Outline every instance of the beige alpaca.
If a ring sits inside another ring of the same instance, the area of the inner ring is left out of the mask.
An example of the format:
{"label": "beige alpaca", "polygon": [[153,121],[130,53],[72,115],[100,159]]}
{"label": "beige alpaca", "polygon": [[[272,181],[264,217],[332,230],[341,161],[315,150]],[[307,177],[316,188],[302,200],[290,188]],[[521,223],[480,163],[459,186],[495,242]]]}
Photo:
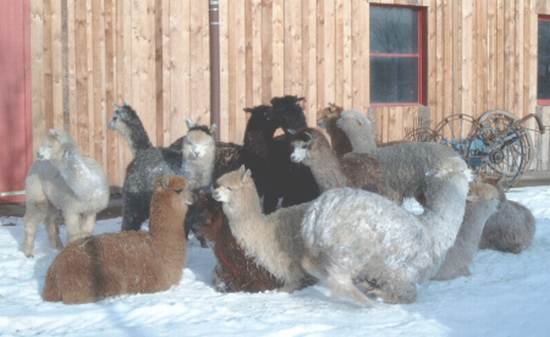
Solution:
{"label": "beige alpaca", "polygon": [[24,218],[25,228],[24,251],[26,256],[32,256],[37,224],[46,221],[49,239],[53,246],[60,248],[61,244],[58,235],[59,213],[64,217],[69,242],[91,234],[95,226],[96,214],[107,206],[109,198],[109,189],[106,177],[101,167],[92,159],[81,154],[70,135],[60,130],[52,129],[48,133],[38,153],[39,159],[32,164],[26,179],[26,209]]}
{"label": "beige alpaca", "polygon": [[303,204],[280,209],[266,216],[262,212],[260,201],[250,171],[241,166],[239,170],[230,172],[217,179],[218,188],[213,192],[213,197],[223,204],[223,210],[229,221],[229,225],[234,236],[241,247],[245,250],[246,254],[254,258],[258,264],[262,266],[284,284],[282,290],[291,291],[298,289],[303,286],[307,277],[300,264],[303,254],[303,244],[300,234],[300,226],[307,204]]}
{"label": "beige alpaca", "polygon": [[151,204],[150,223],[150,232],[136,231],[126,231],[85,238],[70,244],[59,254],[48,269],[42,297],[47,301],[61,301],[67,304],[94,302],[106,297],[127,294],[157,292],[166,290],[180,281],[186,258],[186,238],[182,224],[187,212],[187,205],[190,201],[190,194],[186,187],[186,182],[183,177],[171,176],[164,176],[157,179]]}

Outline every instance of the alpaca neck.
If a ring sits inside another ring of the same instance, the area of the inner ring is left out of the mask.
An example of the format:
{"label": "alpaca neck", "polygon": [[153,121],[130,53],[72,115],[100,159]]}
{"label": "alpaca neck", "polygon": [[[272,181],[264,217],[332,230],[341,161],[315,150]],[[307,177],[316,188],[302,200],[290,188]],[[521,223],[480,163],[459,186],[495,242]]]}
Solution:
{"label": "alpaca neck", "polygon": [[264,158],[267,153],[270,142],[271,143],[277,127],[272,126],[270,127],[263,127],[256,125],[253,121],[249,121],[246,129],[243,143],[243,147],[253,154],[258,155]]}
{"label": "alpaca neck", "polygon": [[261,208],[260,201],[253,183],[245,187],[240,191],[239,198],[230,203],[223,203],[223,209],[229,221],[233,235],[237,242],[244,250],[247,256],[253,257],[256,261],[259,264],[280,280],[284,280],[286,269],[280,266],[285,264],[284,260],[288,260],[288,257],[281,250],[278,246],[278,242],[276,234],[276,224],[263,214]]}
{"label": "alpaca neck", "polygon": [[448,250],[454,243],[462,223],[464,217],[466,198],[468,191],[468,177],[464,174],[455,173],[454,175],[445,177],[438,182],[432,182],[439,185],[436,189],[438,197],[430,199],[429,204],[426,205],[424,213],[420,216],[420,220],[424,223],[431,237],[433,245],[434,271],[437,271]]}
{"label": "alpaca neck", "polygon": [[337,119],[333,117],[326,120],[326,129],[330,137],[332,147],[337,156],[342,156],[347,153],[352,151],[352,147],[346,134],[336,125]]}
{"label": "alpaca neck", "polygon": [[127,134],[124,135],[129,144],[130,147],[134,155],[139,151],[149,149],[153,146],[143,125],[140,120],[131,127],[126,128],[128,129]]}
{"label": "alpaca neck", "polygon": [[472,259],[479,246],[484,226],[488,218],[494,213],[494,209],[489,206],[486,202],[480,201],[478,202],[467,202],[463,222],[461,226],[454,246],[460,247],[463,252],[467,254],[467,258]]}
{"label": "alpaca neck", "polygon": [[339,161],[336,155],[329,147],[322,146],[318,148],[316,155],[312,152],[313,156],[308,161],[307,165],[309,166],[314,177],[321,191],[322,192],[330,189],[349,186],[349,182],[343,171]]}
{"label": "alpaca neck", "polygon": [[175,258],[183,255],[185,248],[186,236],[184,226],[184,221],[186,210],[173,207],[162,207],[167,206],[176,201],[169,200],[156,200],[154,195],[151,204],[149,232],[164,259]]}
{"label": "alpaca neck", "polygon": [[188,189],[193,190],[209,186],[212,182],[212,177],[214,168],[215,160],[215,147],[213,146],[210,151],[209,151],[202,157],[198,159],[186,159],[182,160],[182,170],[183,174],[188,181]]}
{"label": "alpaca neck", "polygon": [[352,151],[358,153],[372,153],[376,152],[377,148],[376,137],[374,130],[372,130],[372,126],[369,124],[361,128],[353,130],[344,130],[347,137],[351,143]]}
{"label": "alpaca neck", "polygon": [[77,197],[90,199],[91,195],[96,192],[100,192],[99,188],[105,185],[104,177],[91,169],[83,157],[75,147],[71,147],[62,159],[56,160],[53,162],[55,167],[57,168],[62,178]]}

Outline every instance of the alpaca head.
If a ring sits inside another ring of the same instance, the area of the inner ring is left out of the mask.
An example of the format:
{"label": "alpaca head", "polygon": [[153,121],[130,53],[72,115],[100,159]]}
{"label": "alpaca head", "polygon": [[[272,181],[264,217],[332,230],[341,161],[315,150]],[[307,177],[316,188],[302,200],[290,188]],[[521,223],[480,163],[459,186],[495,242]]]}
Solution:
{"label": "alpaca head", "polygon": [[189,222],[191,225],[191,229],[197,237],[203,238],[212,243],[216,241],[223,227],[224,221],[223,211],[222,210],[219,203],[211,198],[210,194],[200,190],[195,197],[195,200],[187,215],[188,219],[191,218]]}
{"label": "alpaca head", "polygon": [[467,198],[468,203],[478,204],[488,210],[489,214],[494,213],[497,209],[500,203],[501,195],[497,187],[481,182],[475,181],[470,184],[469,192]]}
{"label": "alpaca head", "polygon": [[143,125],[139,117],[136,112],[132,107],[125,103],[121,106],[115,105],[116,109],[113,113],[113,116],[111,120],[108,125],[109,129],[119,132],[121,135],[127,139],[131,139],[132,132],[145,132]]}
{"label": "alpaca head", "polygon": [[215,147],[215,141],[212,133],[216,130],[216,125],[214,124],[210,127],[202,125],[194,124],[191,120],[187,120],[188,133],[184,138],[182,147],[184,159],[187,160],[195,160],[203,158],[209,153],[213,154]]}
{"label": "alpaca head", "polygon": [[289,130],[291,136],[291,148],[292,146],[291,160],[296,163],[301,163],[308,165],[312,159],[314,159],[315,154],[320,147],[325,147],[330,149],[330,145],[322,133],[317,130],[310,128],[306,128],[296,132]]}
{"label": "alpaca head", "polygon": [[372,121],[364,114],[362,112],[355,110],[346,110],[341,112],[336,124],[338,128],[342,129],[346,134],[359,134],[356,132],[364,133],[365,131],[370,132],[370,136],[374,134],[373,125]]}
{"label": "alpaca head", "polygon": [[326,107],[317,112],[317,126],[322,128],[326,128],[329,120],[338,119],[341,115],[343,108],[335,104],[331,103]]}
{"label": "alpaca head", "polygon": [[37,153],[37,160],[57,160],[68,157],[73,150],[74,150],[76,146],[73,139],[67,132],[57,129],[50,129],[47,134]]}
{"label": "alpaca head", "polygon": [[272,107],[267,105],[260,105],[250,108],[244,108],[243,110],[251,115],[247,123],[246,130],[261,130],[270,132],[274,133],[277,128],[281,126],[276,123],[278,122],[273,119]]}
{"label": "alpaca head", "polygon": [[184,177],[171,175],[166,175],[156,178],[154,191],[151,203],[151,213],[157,212],[162,213],[169,211],[172,214],[182,215],[182,223],[183,221],[183,217],[187,211],[188,206],[192,204],[193,200],[193,196],[187,187],[187,182]]}
{"label": "alpaca head", "polygon": [[307,125],[303,109],[301,103],[305,101],[305,98],[291,95],[287,95],[285,96],[272,98],[271,102],[273,109],[273,117],[277,123],[287,134],[289,129],[298,130],[307,127]]}
{"label": "alpaca head", "polygon": [[251,171],[242,165],[239,169],[227,173],[221,176],[217,181],[217,188],[213,191],[212,196],[217,201],[226,204],[237,204],[246,201],[241,197],[245,197],[251,190],[256,194],[254,182],[251,176]]}

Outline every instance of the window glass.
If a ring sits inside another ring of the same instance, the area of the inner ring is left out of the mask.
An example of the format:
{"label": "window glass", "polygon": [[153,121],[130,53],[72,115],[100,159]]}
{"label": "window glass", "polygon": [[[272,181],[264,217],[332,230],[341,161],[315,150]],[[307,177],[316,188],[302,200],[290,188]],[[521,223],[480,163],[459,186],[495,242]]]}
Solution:
{"label": "window glass", "polygon": [[538,34],[538,99],[550,99],[550,19],[548,20],[539,20],[538,29],[539,33]]}
{"label": "window glass", "polygon": [[398,103],[418,103],[423,104],[425,90],[424,85],[425,70],[424,63],[424,31],[425,23],[418,20],[424,20],[423,9],[399,6],[382,6],[370,5],[370,86],[371,102],[376,104],[387,103],[391,104]]}
{"label": "window glass", "polygon": [[391,58],[371,57],[371,64],[370,80],[371,86],[371,100],[373,103],[388,102],[418,102],[417,79],[418,59],[414,58]]}
{"label": "window glass", "polygon": [[383,7],[371,6],[370,19],[370,43],[371,53],[417,53],[418,49],[418,35],[417,26],[418,14],[417,10],[409,8],[400,8],[381,6]]}

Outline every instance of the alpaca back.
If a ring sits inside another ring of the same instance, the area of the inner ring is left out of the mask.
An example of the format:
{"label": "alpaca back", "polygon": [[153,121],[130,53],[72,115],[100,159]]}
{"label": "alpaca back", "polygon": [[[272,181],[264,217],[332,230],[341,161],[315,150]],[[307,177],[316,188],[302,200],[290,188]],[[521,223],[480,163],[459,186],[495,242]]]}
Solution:
{"label": "alpaca back", "polygon": [[337,268],[345,271],[355,278],[367,273],[372,278],[385,274],[387,269],[404,273],[414,282],[420,280],[423,273],[430,268],[432,262],[431,249],[432,241],[426,227],[416,217],[386,198],[370,192],[352,188],[337,188],[325,192],[311,204],[306,213],[302,225],[302,234],[307,254],[316,258],[325,256],[325,270]]}
{"label": "alpaca back", "polygon": [[176,177],[164,177],[157,181],[151,208],[151,223],[149,232],[139,232],[131,231],[93,236],[72,242],[58,255],[49,268],[43,293],[43,299],[56,301],[61,299],[64,303],[81,303],[95,301],[110,296],[132,293],[144,293],[165,290],[180,281],[185,260],[186,240],[182,223],[187,211],[186,203],[190,201],[185,186],[185,179]]}
{"label": "alpaca back", "polygon": [[443,145],[434,143],[403,143],[385,147],[379,148],[374,154],[379,163],[380,168],[385,184],[393,191],[398,191],[404,197],[414,197],[420,194],[423,188],[428,185],[430,179],[439,175],[444,175],[448,172],[468,169],[462,163],[458,154],[451,149]]}
{"label": "alpaca back", "polygon": [[483,230],[482,237],[479,247],[481,249],[490,249],[517,254],[526,249],[531,245],[536,231],[535,218],[529,209],[517,202],[505,199],[501,203],[498,209],[487,221]]}

